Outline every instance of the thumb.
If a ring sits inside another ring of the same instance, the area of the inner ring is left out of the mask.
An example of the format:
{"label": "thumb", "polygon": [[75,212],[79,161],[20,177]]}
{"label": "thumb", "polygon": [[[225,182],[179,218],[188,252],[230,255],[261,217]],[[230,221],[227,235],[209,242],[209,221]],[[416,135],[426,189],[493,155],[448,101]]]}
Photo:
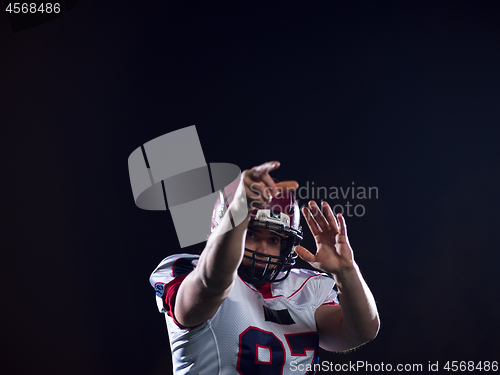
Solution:
{"label": "thumb", "polygon": [[297,245],[294,250],[298,255],[300,258],[309,263],[314,262],[316,258],[314,254],[313,254],[303,246]]}

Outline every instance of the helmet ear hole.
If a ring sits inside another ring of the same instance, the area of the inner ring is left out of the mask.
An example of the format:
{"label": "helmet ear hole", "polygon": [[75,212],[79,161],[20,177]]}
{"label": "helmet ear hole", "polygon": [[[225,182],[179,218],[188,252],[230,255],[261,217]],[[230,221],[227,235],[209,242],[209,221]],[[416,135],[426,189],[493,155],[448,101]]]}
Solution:
{"label": "helmet ear hole", "polygon": [[279,219],[281,215],[280,216],[280,212],[272,209],[270,211],[270,217],[273,218]]}

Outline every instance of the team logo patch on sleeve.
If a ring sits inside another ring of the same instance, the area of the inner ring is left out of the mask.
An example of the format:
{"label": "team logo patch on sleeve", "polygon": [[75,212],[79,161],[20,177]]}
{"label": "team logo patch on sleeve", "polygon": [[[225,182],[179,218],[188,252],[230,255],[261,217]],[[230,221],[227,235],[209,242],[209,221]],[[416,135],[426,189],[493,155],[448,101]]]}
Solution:
{"label": "team logo patch on sleeve", "polygon": [[158,283],[155,283],[154,288],[157,296],[161,298],[162,298],[165,291],[165,284],[160,282],[156,282]]}

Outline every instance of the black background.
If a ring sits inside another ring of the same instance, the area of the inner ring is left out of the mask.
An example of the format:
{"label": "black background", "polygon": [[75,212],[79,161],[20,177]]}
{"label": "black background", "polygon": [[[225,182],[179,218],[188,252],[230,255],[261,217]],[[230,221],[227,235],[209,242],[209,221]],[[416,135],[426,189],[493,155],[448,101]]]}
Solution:
{"label": "black background", "polygon": [[[500,108],[500,8],[492,1],[386,2],[358,2],[347,5],[332,1],[302,2],[170,2],[125,0],[118,2],[81,2],[69,12],[49,22],[14,33],[3,8],[0,17],[0,94],[2,234],[1,374],[170,374],[170,356],[164,320],[157,310],[148,276],[163,257],[181,251],[169,212],[142,211],[134,205],[126,162],[131,152],[153,138],[195,123],[207,162],[229,162],[245,169],[269,160],[280,160],[283,166],[273,176],[328,187],[378,187],[378,199],[350,202],[365,205],[365,216],[346,218],[356,259],[377,300],[383,326],[376,340],[348,354],[321,353],[321,359],[341,363],[360,360],[375,364],[420,363],[456,361],[500,360],[498,285],[499,132]],[[309,232],[303,244],[314,248]],[[345,205],[348,198],[330,202]]]}

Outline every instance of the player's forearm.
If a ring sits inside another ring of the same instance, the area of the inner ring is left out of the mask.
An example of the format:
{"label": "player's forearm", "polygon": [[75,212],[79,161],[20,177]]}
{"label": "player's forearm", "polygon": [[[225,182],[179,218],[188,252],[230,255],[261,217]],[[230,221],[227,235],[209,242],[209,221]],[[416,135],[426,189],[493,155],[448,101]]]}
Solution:
{"label": "player's forearm", "polygon": [[[231,204],[230,209],[234,215],[225,215],[221,222],[211,235],[194,271],[188,275],[182,283],[176,296],[175,309],[175,317],[180,324],[191,327],[202,323],[211,318],[216,312],[218,308],[230,292],[237,274],[237,269],[241,261],[244,247],[244,242],[249,219],[244,216],[238,216],[237,206]],[[232,229],[231,216],[236,227]],[[235,216],[241,220],[234,222]],[[239,225],[235,224],[240,221]]]}
{"label": "player's forearm", "polygon": [[378,332],[380,324],[378,312],[374,298],[368,286],[362,276],[356,263],[353,268],[342,272],[334,276],[338,287],[343,319],[343,323],[345,331],[349,338],[361,344],[375,338]]}
{"label": "player's forearm", "polygon": [[243,256],[246,233],[250,218],[245,201],[234,200],[231,204],[227,212],[224,216],[221,222],[208,239],[207,244],[201,256],[197,267],[198,275],[204,286],[212,291],[225,291],[232,283],[237,275],[237,270],[241,262]]}

